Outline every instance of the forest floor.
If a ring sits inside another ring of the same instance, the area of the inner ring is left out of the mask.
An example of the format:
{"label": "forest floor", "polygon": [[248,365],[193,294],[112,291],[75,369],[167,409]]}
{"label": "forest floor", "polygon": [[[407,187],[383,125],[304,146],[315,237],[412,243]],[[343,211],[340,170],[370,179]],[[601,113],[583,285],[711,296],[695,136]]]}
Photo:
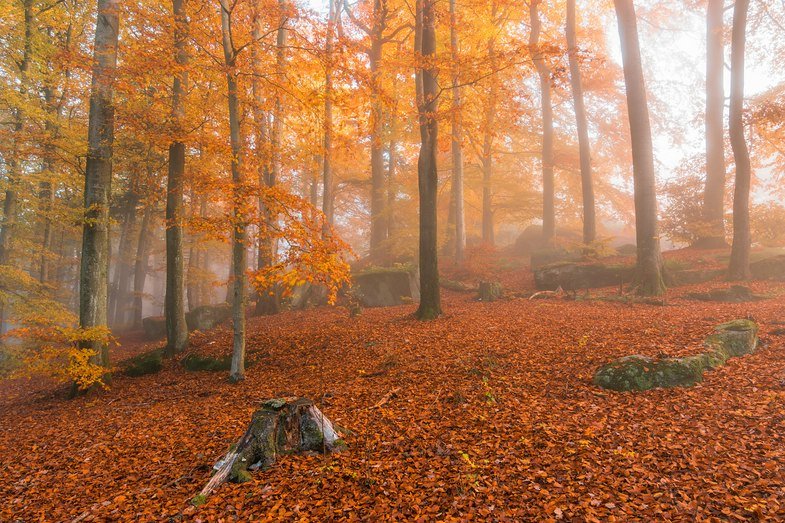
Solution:
{"label": "forest floor", "polygon": [[[716,282],[670,290],[663,305],[513,298],[478,304],[473,294],[444,293],[444,316],[427,324],[413,320],[414,305],[367,310],[352,319],[343,308],[323,308],[250,320],[248,348],[255,363],[241,384],[228,384],[225,372],[189,372],[172,360],[157,374],[135,378],[117,375],[109,390],[69,400],[61,388],[32,380],[0,383],[0,521],[248,521],[373,521],[727,521],[785,519],[785,285],[757,282],[752,290],[774,297],[754,303],[724,304],[689,301],[683,294],[728,284]],[[210,478],[211,467],[241,435],[261,400],[284,395],[311,397],[336,424],[347,429],[348,451],[328,456],[283,456],[270,470],[254,473],[252,483],[222,485],[199,509],[188,503]],[[702,341],[719,322],[749,316],[760,323],[762,345],[755,354],[731,360],[694,387],[633,393],[608,392],[591,385],[592,373],[608,360],[629,354],[678,355],[700,352]],[[229,354],[232,334],[227,326],[192,336],[192,352]],[[129,341],[116,351],[118,360],[157,345]],[[380,408],[372,407],[395,388],[400,392]],[[508,276],[511,284],[527,285],[527,276]]]}

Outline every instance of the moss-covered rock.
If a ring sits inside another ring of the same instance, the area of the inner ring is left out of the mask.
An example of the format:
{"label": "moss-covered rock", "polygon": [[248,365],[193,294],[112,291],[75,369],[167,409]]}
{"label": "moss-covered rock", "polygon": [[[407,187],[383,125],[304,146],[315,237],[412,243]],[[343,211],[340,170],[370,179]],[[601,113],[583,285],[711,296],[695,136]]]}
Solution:
{"label": "moss-covered rock", "polygon": [[228,355],[220,358],[216,358],[208,356],[203,356],[196,353],[190,353],[182,359],[181,363],[188,371],[226,371],[230,370],[232,357]]}
{"label": "moss-covered rock", "polygon": [[209,330],[226,321],[231,317],[232,310],[230,304],[226,303],[221,303],[217,304],[200,306],[186,313],[186,322],[189,330],[195,330],[204,331]]}
{"label": "moss-covered rock", "polygon": [[151,351],[140,354],[128,360],[124,363],[122,373],[128,376],[135,377],[156,373],[160,371],[163,367],[163,349],[156,349]]}
{"label": "moss-covered rock", "polygon": [[166,322],[164,316],[150,316],[142,319],[142,325],[146,340],[159,340],[166,337]]}
{"label": "moss-covered rock", "polygon": [[750,320],[735,320],[716,327],[715,333],[711,335],[705,340],[706,352],[696,355],[680,358],[667,358],[656,360],[646,356],[636,355],[624,357],[603,366],[596,372],[592,382],[596,385],[610,390],[623,391],[642,391],[654,388],[665,388],[694,385],[702,380],[704,372],[721,366],[730,358],[752,353],[757,345],[758,326]]}

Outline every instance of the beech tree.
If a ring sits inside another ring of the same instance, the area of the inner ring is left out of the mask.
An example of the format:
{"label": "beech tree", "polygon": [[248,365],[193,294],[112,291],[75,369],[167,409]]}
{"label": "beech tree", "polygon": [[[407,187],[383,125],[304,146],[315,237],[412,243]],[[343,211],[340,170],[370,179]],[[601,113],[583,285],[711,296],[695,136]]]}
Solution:
{"label": "beech tree", "polygon": [[644,295],[662,295],[665,289],[658,223],[653,150],[646,89],[643,73],[636,17],[633,0],[614,0],[620,38],[623,63],[632,150],[637,251],[636,277],[637,293]]}
{"label": "beech tree", "polygon": [[[119,0],[98,0],[94,46],[94,56],[89,116],[87,161],[85,171],[84,206],[85,215],[83,228],[80,279],[79,327],[88,330],[107,327],[108,276],[109,264],[109,201],[111,190],[114,123],[113,85],[116,73],[119,26]],[[93,336],[82,342],[82,347],[93,351],[92,361],[100,366],[109,367],[108,344],[105,336]]]}
{"label": "beech tree", "polygon": [[749,203],[751,178],[751,170],[749,153],[744,133],[744,79],[746,30],[749,0],[736,0],[734,9],[733,20],[731,54],[731,80],[729,130],[731,143],[736,167],[733,206],[733,237],[729,269],[729,275],[732,280],[742,280],[750,278],[750,254],[751,244]]}
{"label": "beech tree", "polygon": [[165,309],[167,340],[166,350],[169,355],[181,352],[188,344],[188,330],[185,317],[183,257],[183,191],[185,164],[185,146],[180,135],[183,131],[182,119],[185,111],[184,102],[187,80],[186,66],[188,61],[187,47],[188,29],[187,23],[186,0],[173,0],[175,60],[180,69],[175,75],[172,88],[172,118],[176,136],[170,145],[168,154],[169,162],[166,205],[166,280]]}
{"label": "beech tree", "polygon": [[580,64],[578,55],[579,51],[576,33],[576,0],[567,0],[566,7],[566,36],[570,75],[570,81],[575,114],[579,146],[583,215],[583,241],[587,244],[593,242],[596,238],[596,217],[590,145],[587,116],[584,100]]}
{"label": "beech tree", "polygon": [[421,320],[428,320],[437,318],[441,313],[437,244],[438,235],[437,224],[437,207],[438,185],[437,158],[438,123],[436,118],[437,98],[437,89],[435,64],[432,62],[436,49],[435,14],[435,0],[417,0],[416,13],[416,23],[415,54],[419,62],[415,80],[417,84],[420,139],[420,148],[417,167],[419,194],[419,259],[421,290],[421,300],[415,316]]}
{"label": "beech tree", "polygon": [[708,0],[706,18],[707,47],[706,80],[705,136],[706,144],[706,175],[703,206],[704,227],[705,231],[700,239],[695,243],[695,247],[714,248],[726,246],[724,221],[725,174],[724,111],[724,31],[723,16],[726,3],[722,0]]}
{"label": "beech tree", "polygon": [[452,91],[451,140],[451,157],[452,163],[451,186],[451,203],[450,216],[452,220],[452,240],[454,244],[454,254],[456,261],[463,261],[466,239],[464,201],[464,172],[462,116],[461,111],[462,97],[461,80],[458,59],[459,48],[456,0],[450,0],[449,6],[450,14],[450,48],[452,64]]}

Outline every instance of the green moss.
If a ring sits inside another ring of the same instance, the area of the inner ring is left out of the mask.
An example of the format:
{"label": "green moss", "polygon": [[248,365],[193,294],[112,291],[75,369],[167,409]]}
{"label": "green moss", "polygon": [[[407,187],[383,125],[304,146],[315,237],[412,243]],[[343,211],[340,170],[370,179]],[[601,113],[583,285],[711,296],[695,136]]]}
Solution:
{"label": "green moss", "polygon": [[724,323],[716,327],[716,331],[757,331],[757,327],[756,323],[750,320],[746,319],[738,319],[728,322]]}
{"label": "green moss", "polygon": [[190,371],[226,371],[231,369],[231,355],[220,358],[215,358],[207,356],[202,356],[195,353],[190,353],[181,362],[184,367]]}
{"label": "green moss", "polygon": [[191,501],[191,503],[194,507],[198,507],[204,505],[206,502],[206,496],[201,494],[194,496]]}
{"label": "green moss", "polygon": [[151,374],[158,372],[163,368],[163,359],[164,349],[156,349],[151,351],[140,354],[126,361],[123,367],[123,373],[128,376],[135,377]]}

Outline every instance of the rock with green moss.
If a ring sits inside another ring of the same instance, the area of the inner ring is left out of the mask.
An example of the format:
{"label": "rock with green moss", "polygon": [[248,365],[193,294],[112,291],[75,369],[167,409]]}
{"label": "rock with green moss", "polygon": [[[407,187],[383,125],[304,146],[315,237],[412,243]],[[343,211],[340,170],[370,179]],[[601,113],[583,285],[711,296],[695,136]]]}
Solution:
{"label": "rock with green moss", "polygon": [[218,303],[220,304],[205,305],[197,307],[186,313],[186,322],[189,330],[195,330],[204,331],[209,330],[226,321],[231,317],[231,305],[227,303]]}
{"label": "rock with green moss", "polygon": [[750,264],[750,270],[753,278],[763,280],[772,280],[785,281],[785,255],[780,255],[763,259]]}
{"label": "rock with green moss", "polygon": [[352,278],[355,294],[363,307],[381,307],[394,306],[420,300],[419,276],[416,268],[406,265],[393,267],[373,267],[354,274]]}
{"label": "rock with green moss", "polygon": [[209,356],[205,356],[195,353],[190,353],[181,360],[181,364],[189,371],[223,371],[230,370],[232,357],[229,355],[219,358],[214,358]]}
{"label": "rock with green moss", "polygon": [[135,377],[156,373],[160,371],[163,367],[163,349],[156,349],[151,351],[140,354],[127,360],[122,366],[122,373],[128,376]]}
{"label": "rock with green moss", "polygon": [[750,320],[735,320],[716,327],[715,332],[705,340],[706,352],[681,358],[672,358],[654,359],[646,356],[636,355],[624,357],[602,366],[594,375],[593,383],[603,388],[619,391],[643,391],[656,388],[687,387],[702,381],[704,372],[722,366],[729,358],[742,356],[753,352],[757,346],[757,339],[758,326]]}

